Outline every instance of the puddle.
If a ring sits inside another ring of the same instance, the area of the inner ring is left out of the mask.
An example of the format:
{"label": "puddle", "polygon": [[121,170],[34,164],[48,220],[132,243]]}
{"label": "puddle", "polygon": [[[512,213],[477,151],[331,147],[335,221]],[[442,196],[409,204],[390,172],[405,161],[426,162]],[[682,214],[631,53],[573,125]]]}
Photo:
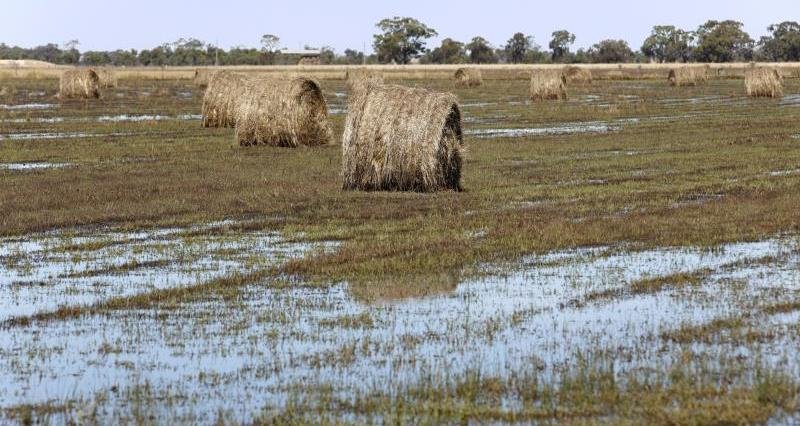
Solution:
{"label": "puddle", "polygon": [[329,115],[339,115],[346,114],[347,112],[347,108],[345,107],[329,107],[328,112]]}
{"label": "puddle", "polygon": [[[110,297],[136,294],[152,290],[201,283],[234,272],[249,271],[253,266],[297,256],[307,250],[309,245],[300,243],[284,244],[276,233],[264,232],[240,233],[229,235],[209,232],[229,224],[225,222],[190,228],[179,228],[129,233],[111,230],[91,232],[85,235],[71,235],[59,233],[36,235],[26,238],[0,239],[0,314],[0,322],[11,318],[54,309],[63,305],[70,306],[92,304]],[[207,235],[185,236],[188,231]]]}
{"label": "puddle", "polygon": [[95,120],[99,122],[132,122],[155,121],[186,121],[201,120],[203,115],[193,114],[183,114],[175,116],[153,115],[135,115],[121,114],[123,115],[109,116],[100,116]]}
{"label": "puddle", "polygon": [[46,133],[16,133],[0,135],[0,141],[7,140],[40,140],[63,139],[85,138],[102,137],[110,137],[129,136],[134,134],[132,133],[119,132],[102,134],[92,134],[80,132],[70,132],[66,133],[56,132],[48,132]]}
{"label": "puddle", "polygon": [[482,129],[470,129],[465,131],[464,134],[481,138],[496,138],[500,137],[511,138],[534,136],[543,136],[562,135],[586,133],[607,133],[619,130],[620,126],[615,126],[607,123],[597,122],[587,122],[585,123],[568,123],[551,127],[529,128],[504,128]]}
{"label": "puddle", "polygon": [[35,170],[48,169],[54,169],[70,167],[75,165],[71,163],[50,163],[42,162],[40,163],[0,163],[0,170],[21,171]]}
{"label": "puddle", "polygon": [[57,104],[52,104],[30,103],[32,104],[8,105],[4,104],[0,104],[0,109],[9,110],[38,110],[49,109],[57,107]]}
{"label": "puddle", "polygon": [[461,109],[462,108],[479,108],[496,105],[499,104],[496,102],[469,102],[460,104]]}
{"label": "puddle", "polygon": [[695,205],[702,205],[707,203],[721,200],[725,198],[725,194],[692,194],[685,197],[678,202],[671,205],[672,208],[678,208]]}
{"label": "puddle", "polygon": [[61,117],[54,117],[46,118],[39,117],[35,118],[28,118],[10,119],[6,119],[0,120],[0,122],[7,123],[51,123],[49,124],[56,123],[60,123],[65,121],[65,119]]}
{"label": "puddle", "polygon": [[[257,285],[248,287],[234,301],[211,300],[176,309],[120,312],[100,317],[85,317],[40,327],[0,329],[0,369],[9,373],[0,377],[0,400],[3,406],[78,398],[93,399],[101,420],[144,407],[169,424],[181,419],[215,419],[221,412],[231,421],[248,423],[262,407],[285,407],[293,391],[329,387],[333,397],[351,398],[370,391],[401,392],[408,387],[459,376],[467,371],[505,378],[534,373],[543,383],[557,382],[560,373],[592,353],[614,353],[616,374],[640,370],[669,372],[672,364],[685,355],[683,348],[661,340],[660,334],[689,322],[700,324],[769,302],[798,289],[799,242],[792,238],[778,237],[760,242],[730,244],[712,249],[668,248],[636,252],[607,247],[574,249],[527,257],[514,272],[463,283],[448,294],[421,299],[363,305],[352,298],[345,283],[321,288],[294,287],[277,289]],[[704,281],[688,290],[670,288],[653,294],[620,297],[576,305],[569,304],[595,291],[623,289],[634,280],[714,269]],[[692,346],[693,351],[718,358],[738,350],[745,359],[762,360],[784,370],[797,371],[796,342],[779,340],[744,350],[721,345]],[[759,326],[768,329],[794,320],[792,316],[767,320]],[[140,395],[146,383],[146,400],[131,404],[131,395]],[[777,261],[761,265],[756,260],[773,255]]]}
{"label": "puddle", "polygon": [[780,106],[791,106],[793,107],[800,106],[800,94],[788,94],[790,95],[785,95],[779,103]]}
{"label": "puddle", "polygon": [[85,117],[75,118],[53,117],[44,118],[40,117],[34,118],[24,118],[0,120],[0,122],[7,123],[57,123],[68,122],[72,123],[77,122],[135,122],[158,121],[190,121],[201,120],[202,116],[198,114],[182,114],[174,116],[160,115],[134,115],[122,114],[113,116],[106,115],[97,117]]}
{"label": "puddle", "polygon": [[768,173],[769,176],[774,177],[791,176],[800,174],[800,169],[794,169],[792,170],[785,170],[773,171]]}

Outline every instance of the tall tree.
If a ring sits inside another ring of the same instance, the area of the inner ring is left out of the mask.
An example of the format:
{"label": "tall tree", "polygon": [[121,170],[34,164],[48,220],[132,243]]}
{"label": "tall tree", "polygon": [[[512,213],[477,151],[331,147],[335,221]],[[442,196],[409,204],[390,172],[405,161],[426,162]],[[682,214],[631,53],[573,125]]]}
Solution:
{"label": "tall tree", "polygon": [[280,43],[280,39],[278,36],[271,34],[266,34],[261,37],[260,43],[264,52],[273,52],[277,50]]}
{"label": "tall tree", "polygon": [[590,50],[589,53],[594,63],[623,63],[632,61],[634,57],[634,53],[630,48],[627,42],[623,40],[609,40],[611,39],[601,41],[593,46]]}
{"label": "tall tree", "polygon": [[560,30],[552,33],[552,38],[549,44],[549,48],[551,49],[553,62],[562,62],[569,56],[570,50],[570,46],[577,40],[575,35],[566,30]]}
{"label": "tall tree", "polygon": [[512,63],[522,63],[525,59],[526,55],[534,43],[532,38],[520,32],[513,35],[507,42],[505,46],[505,52],[507,60]]}
{"label": "tall tree", "polygon": [[772,61],[800,61],[800,24],[792,21],[789,21],[778,24],[770,25],[767,30],[772,34],[762,37],[758,44],[761,55],[766,59]]}
{"label": "tall tree", "polygon": [[644,42],[641,48],[642,53],[649,58],[661,62],[686,62],[690,60],[692,51],[691,45],[694,40],[694,34],[675,27],[670,25],[665,25],[661,26],[654,26],[650,35]]}
{"label": "tall tree", "polygon": [[497,58],[492,47],[487,40],[479,36],[474,38],[464,47],[468,52],[470,62],[475,64],[488,63],[497,63]]}
{"label": "tall tree", "polygon": [[431,62],[439,64],[455,64],[464,63],[466,57],[464,44],[447,37],[441,42],[441,46],[434,49],[430,55]]}
{"label": "tall tree", "polygon": [[374,35],[374,41],[373,46],[380,61],[386,63],[394,61],[399,64],[407,64],[414,58],[425,52],[426,40],[439,34],[435,31],[416,19],[408,17],[395,17],[381,20],[376,26],[382,33]]}
{"label": "tall tree", "polygon": [[730,62],[752,59],[754,41],[744,30],[741,22],[731,20],[721,21],[710,20],[697,29],[697,46],[694,53],[696,60],[703,62]]}

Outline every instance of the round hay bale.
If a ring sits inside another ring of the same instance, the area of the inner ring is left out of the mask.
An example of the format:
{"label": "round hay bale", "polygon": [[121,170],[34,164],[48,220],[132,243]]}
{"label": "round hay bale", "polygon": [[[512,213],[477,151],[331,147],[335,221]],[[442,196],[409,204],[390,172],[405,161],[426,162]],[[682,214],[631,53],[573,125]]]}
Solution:
{"label": "round hay bale", "polygon": [[64,99],[76,98],[91,99],[95,99],[100,98],[100,79],[97,73],[93,69],[87,68],[81,68],[79,69],[67,70],[62,73],[60,79],[59,94],[59,98]]}
{"label": "round hay bale", "polygon": [[239,99],[236,109],[236,140],[240,146],[246,146],[262,144],[285,147],[296,147],[300,145],[313,146],[327,144],[331,138],[331,131],[327,120],[328,108],[321,89],[317,82],[308,78],[298,77],[289,80],[260,78],[250,79],[245,83],[247,88]]}
{"label": "round hay bale", "polygon": [[591,85],[593,81],[593,75],[589,69],[583,68],[576,66],[567,66],[563,72],[564,77],[568,85]]}
{"label": "round hay bale", "polygon": [[693,67],[685,66],[678,68],[672,69],[669,71],[668,78],[669,84],[674,87],[681,87],[696,86],[701,84],[705,84],[708,80],[708,68],[704,66],[700,67]]}
{"label": "round hay bale", "polygon": [[440,190],[461,190],[460,179],[464,149],[461,125],[461,115],[457,98],[452,94],[395,85],[367,85],[363,94],[350,106],[346,120],[342,143],[343,155],[342,168],[343,190],[382,191],[406,191],[429,192]]}
{"label": "round hay bale", "polygon": [[203,127],[234,127],[236,116],[235,109],[239,98],[241,98],[246,90],[247,76],[229,71],[220,71],[213,75],[204,95],[202,109],[202,123]]}
{"label": "round hay bale", "polygon": [[565,80],[565,77],[560,70],[534,70],[531,75],[530,90],[530,98],[534,101],[557,100],[566,100],[567,96]]}
{"label": "round hay bale", "polygon": [[456,83],[456,87],[465,88],[469,88],[481,86],[483,82],[481,70],[476,68],[460,68],[454,73],[454,78]]}
{"label": "round hay bale", "polygon": [[745,71],[745,84],[747,95],[753,97],[764,97],[777,98],[783,96],[783,86],[782,79],[778,71],[772,68],[751,68]]}
{"label": "round hay bale", "polygon": [[370,84],[383,84],[384,82],[383,74],[378,71],[365,68],[348,69],[345,76],[348,91],[352,92],[360,88],[362,88]]}
{"label": "round hay bale", "polygon": [[100,80],[100,88],[113,88],[117,87],[118,83],[118,79],[115,72],[109,68],[100,68],[95,70],[96,71]]}
{"label": "round hay bale", "polygon": [[193,79],[193,84],[200,88],[206,88],[217,72],[220,72],[217,70],[213,70],[198,68],[195,72]]}

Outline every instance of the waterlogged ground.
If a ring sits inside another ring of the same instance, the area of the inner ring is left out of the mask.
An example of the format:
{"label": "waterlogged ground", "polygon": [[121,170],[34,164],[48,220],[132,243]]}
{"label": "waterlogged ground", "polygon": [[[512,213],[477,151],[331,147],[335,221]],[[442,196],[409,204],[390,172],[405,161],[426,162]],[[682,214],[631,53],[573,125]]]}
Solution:
{"label": "waterlogged ground", "polygon": [[[9,422],[144,423],[565,423],[706,424],[800,422],[800,169],[799,81],[788,79],[783,100],[746,99],[740,80],[715,80],[706,86],[678,90],[654,80],[598,81],[592,86],[572,88],[567,102],[530,103],[523,80],[491,80],[478,89],[460,91],[467,148],[462,193],[421,194],[347,193],[338,190],[339,138],[347,106],[343,81],[322,81],[336,137],[331,146],[316,149],[234,148],[231,129],[202,129],[197,118],[203,92],[182,81],[124,80],[99,101],[56,102],[57,81],[12,80],[0,101],[0,375],[0,417]],[[446,80],[412,80],[398,83],[454,90]]]}

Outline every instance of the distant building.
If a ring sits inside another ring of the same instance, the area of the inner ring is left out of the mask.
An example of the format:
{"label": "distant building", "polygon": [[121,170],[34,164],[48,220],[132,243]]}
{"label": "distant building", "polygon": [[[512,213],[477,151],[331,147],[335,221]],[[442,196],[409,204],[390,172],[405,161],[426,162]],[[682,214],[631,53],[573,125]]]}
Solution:
{"label": "distant building", "polygon": [[299,50],[281,49],[279,54],[298,59],[297,60],[297,65],[318,65],[321,63],[320,58],[322,51],[317,49],[297,49]]}

